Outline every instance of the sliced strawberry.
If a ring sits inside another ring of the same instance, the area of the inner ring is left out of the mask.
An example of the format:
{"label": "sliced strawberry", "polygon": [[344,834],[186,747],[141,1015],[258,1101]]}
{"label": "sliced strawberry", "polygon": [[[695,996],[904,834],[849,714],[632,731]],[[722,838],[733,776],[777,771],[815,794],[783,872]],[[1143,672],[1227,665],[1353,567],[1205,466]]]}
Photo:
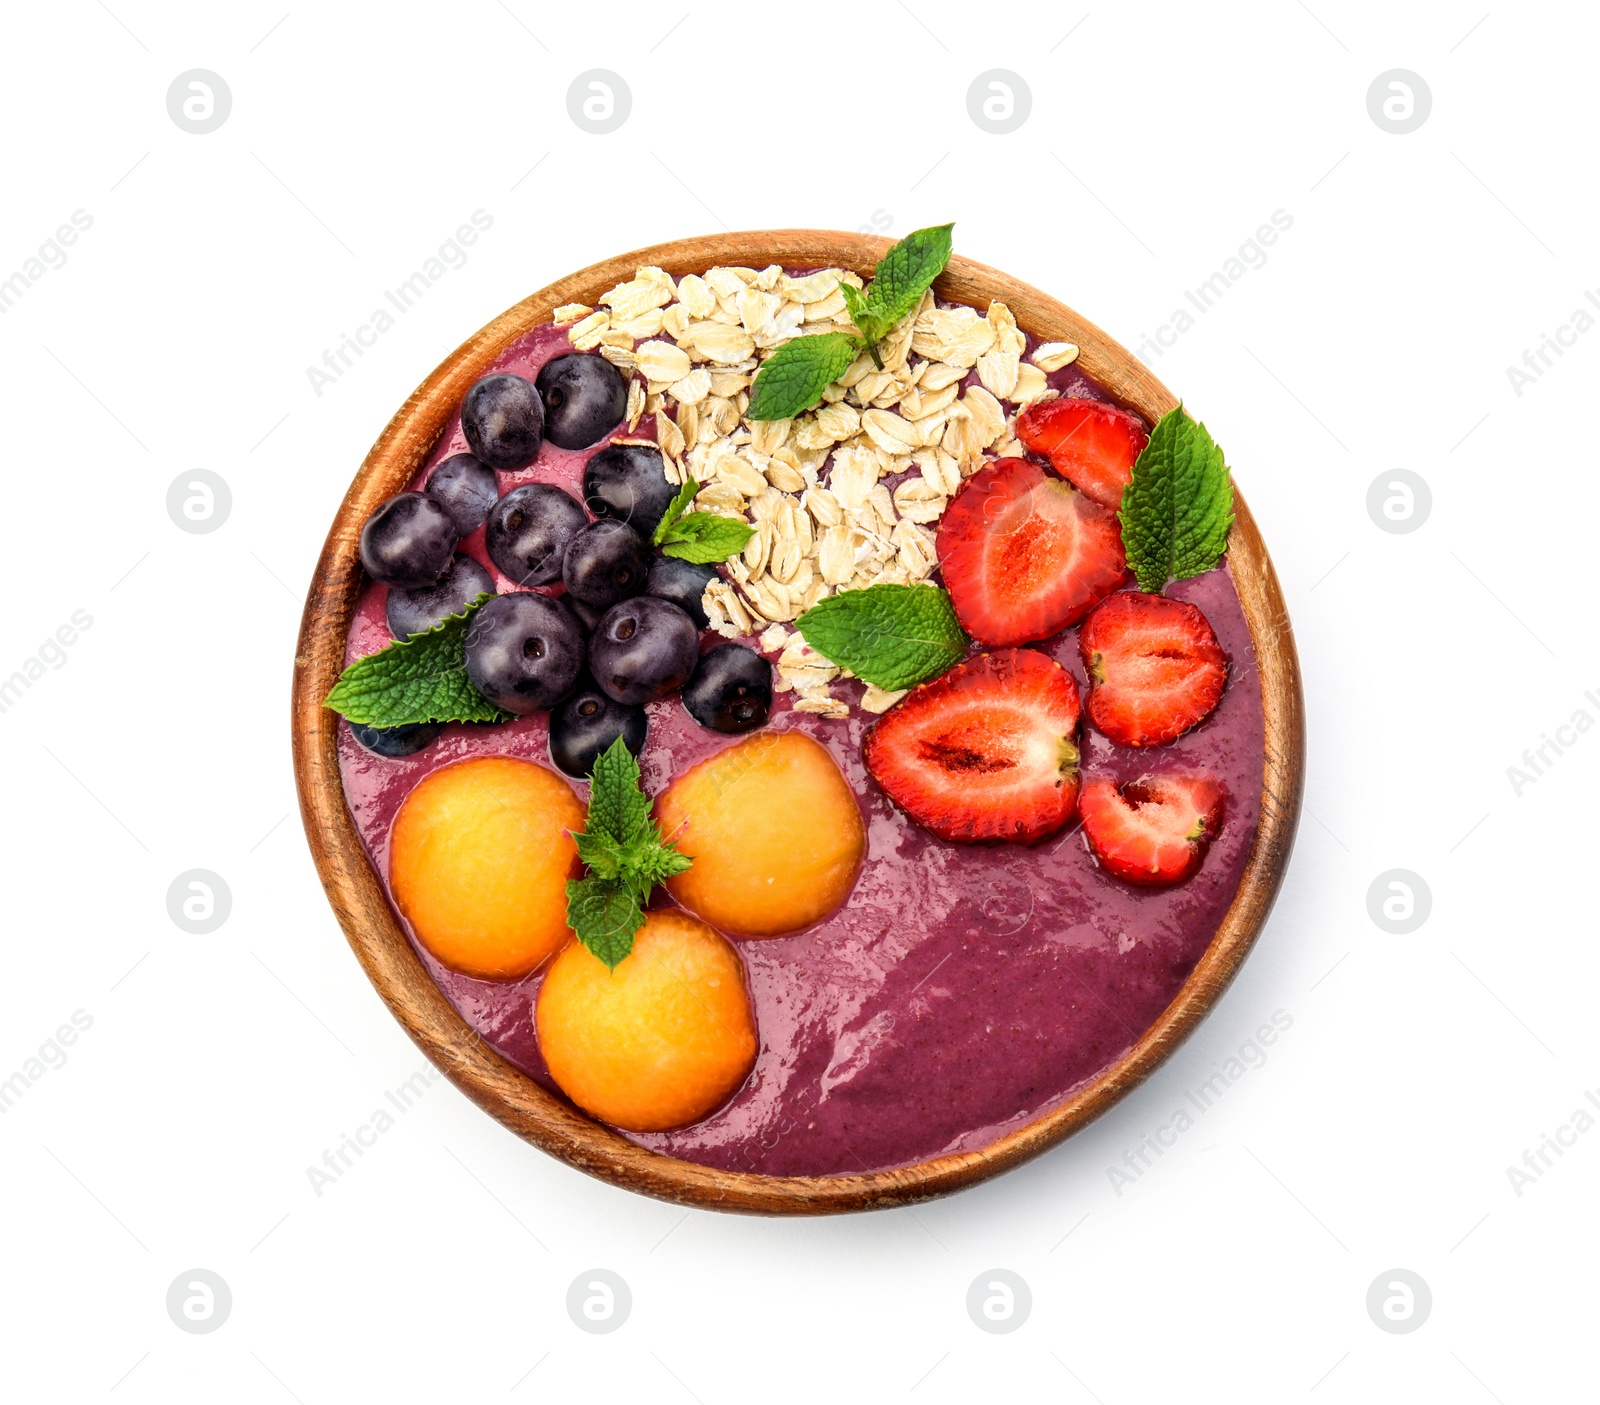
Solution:
{"label": "sliced strawberry", "polygon": [[977,641],[989,645],[1013,645],[1044,639],[1077,622],[1125,579],[1126,567],[1118,522],[1113,515],[1038,466],[1024,459],[1003,459],[988,464],[967,480],[948,506],[938,528],[936,547],[943,579],[961,624]]}
{"label": "sliced strawberry", "polygon": [[1058,831],[1073,814],[1078,787],[1078,750],[1074,741],[1079,713],[1078,685],[1067,671],[1043,654],[1029,650],[1002,650],[960,663],[937,679],[917,687],[882,717],[865,738],[864,755],[868,769],[894,802],[915,821],[942,838],[958,842],[990,840],[1030,843]]}
{"label": "sliced strawberry", "polygon": [[1198,868],[1208,842],[1220,831],[1224,810],[1224,793],[1217,781],[1201,778],[1163,776],[1147,778],[1118,787],[1108,779],[1086,782],[1079,801],[1084,831],[1093,853],[1110,874],[1141,887],[1170,885],[1187,877]]}
{"label": "sliced strawberry", "polygon": [[1124,488],[1130,480],[1133,466],[1149,437],[1140,419],[1111,405],[1085,398],[1060,397],[1034,404],[1021,413],[1016,420],[1016,435],[1030,451],[1047,458],[1057,471],[1096,502],[1114,511],[1119,509]]}
{"label": "sliced strawberry", "polygon": [[1165,745],[1202,721],[1218,704],[1226,679],[1228,662],[1204,614],[1192,604],[1167,597],[1128,591],[1109,596],[1086,620],[1080,634],[1080,651],[1092,683],[1087,708],[1093,724],[1116,744],[1133,747]]}

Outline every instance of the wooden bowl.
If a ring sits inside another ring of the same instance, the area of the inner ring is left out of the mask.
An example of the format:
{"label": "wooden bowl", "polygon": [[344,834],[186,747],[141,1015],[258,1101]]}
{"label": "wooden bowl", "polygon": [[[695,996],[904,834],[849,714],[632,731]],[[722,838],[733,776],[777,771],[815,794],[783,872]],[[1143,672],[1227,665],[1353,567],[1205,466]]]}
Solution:
{"label": "wooden bowl", "polygon": [[[1185,1038],[1227,987],[1264,924],[1286,867],[1301,804],[1304,756],[1303,701],[1295,648],[1281,591],[1265,546],[1242,497],[1238,496],[1228,559],[1257,655],[1265,725],[1264,775],[1258,827],[1238,890],[1213,940],[1167,1009],[1121,1059],[1063,1105],[977,1152],[943,1156],[900,1169],[852,1175],[777,1177],[715,1169],[645,1150],[568,1105],[496,1054],[450,1005],[418,959],[366,857],[345,800],[336,753],[337,717],[321,705],[343,666],[346,636],[362,581],[357,549],[359,533],[370,511],[413,479],[474,383],[511,341],[548,320],[555,307],[572,302],[588,304],[648,263],[677,276],[719,265],[849,268],[869,277],[889,240],[831,231],[779,230],[714,235],[661,244],[594,264],[535,293],[495,319],[444,360],[395,415],[363,463],[340,508],[316,569],[303,616],[293,681],[293,744],[299,800],[310,847],[332,906],[365,972],[411,1037],[463,1092],[516,1133],[577,1168],[630,1190],[685,1204],[747,1213],[820,1214],[899,1206],[946,1194],[1000,1173],[1048,1149],[1101,1114],[1145,1079]],[[1151,423],[1178,402],[1128,351],[1069,308],[1001,272],[957,256],[934,287],[939,297],[981,308],[996,298],[1011,308],[1021,328],[1042,340],[1076,342],[1084,371]]]}

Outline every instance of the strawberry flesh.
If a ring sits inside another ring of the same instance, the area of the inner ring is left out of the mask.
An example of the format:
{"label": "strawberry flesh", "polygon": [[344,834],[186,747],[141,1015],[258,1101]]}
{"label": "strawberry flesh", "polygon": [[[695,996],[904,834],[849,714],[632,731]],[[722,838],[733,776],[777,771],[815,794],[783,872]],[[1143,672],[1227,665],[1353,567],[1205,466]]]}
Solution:
{"label": "strawberry flesh", "polygon": [[1131,478],[1133,467],[1149,436],[1140,419],[1111,405],[1085,398],[1059,397],[1030,406],[1017,417],[1016,434],[1029,451],[1048,459],[1056,471],[1097,503],[1113,511],[1120,509],[1123,490]]}
{"label": "strawberry flesh", "polygon": [[1108,872],[1127,882],[1142,886],[1166,886],[1180,881],[1196,871],[1208,844],[1221,828],[1224,810],[1224,792],[1217,782],[1204,778],[1157,776],[1118,786],[1106,779],[1085,783],[1080,800],[1084,831],[1092,852]]}
{"label": "strawberry flesh", "polygon": [[1220,701],[1227,675],[1227,660],[1205,615],[1192,604],[1164,596],[1128,591],[1111,595],[1090,614],[1080,633],[1080,651],[1092,685],[1086,707],[1094,726],[1118,745],[1137,747],[1166,745],[1205,719]]}
{"label": "strawberry flesh", "polygon": [[1080,705],[1076,682],[1064,667],[1032,650],[1003,650],[971,658],[930,682],[917,687],[883,716],[867,735],[863,753],[869,771],[892,800],[916,822],[943,839],[961,843],[992,840],[1029,844],[1060,830],[1073,815],[1078,789],[1078,750],[1074,742]]}
{"label": "strawberry flesh", "polygon": [[990,463],[969,478],[948,506],[939,525],[936,544],[942,577],[961,625],[981,644],[1005,647],[1045,639],[1074,624],[1125,580],[1126,565],[1117,518],[1031,461],[1005,458]]}

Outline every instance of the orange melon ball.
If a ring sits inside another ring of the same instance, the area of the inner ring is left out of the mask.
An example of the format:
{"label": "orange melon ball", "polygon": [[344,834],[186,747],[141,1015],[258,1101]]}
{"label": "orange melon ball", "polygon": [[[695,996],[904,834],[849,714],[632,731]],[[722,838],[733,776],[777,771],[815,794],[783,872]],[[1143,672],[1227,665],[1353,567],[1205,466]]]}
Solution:
{"label": "orange melon ball", "polygon": [[566,882],[582,872],[571,830],[583,830],[586,810],[567,782],[543,766],[511,757],[484,757],[458,762],[430,773],[407,795],[393,824],[390,859],[390,890],[421,944],[451,970],[489,980],[514,980],[526,976],[553,955],[571,935],[566,923]]}
{"label": "orange melon ball", "polygon": [[800,731],[760,733],[696,765],[671,784],[658,803],[658,819],[664,837],[693,859],[693,866],[666,884],[677,901],[723,931],[750,937],[770,937],[798,931],[820,920],[845,901],[865,850],[865,829],[857,802],[837,764],[822,745]]}
{"label": "orange melon ball", "polygon": [[756,1056],[756,1035],[741,963],[729,941],[703,923],[680,912],[649,913],[629,955],[612,970],[576,941],[566,946],[543,980],[535,1015],[540,1048],[554,1081],[574,1103],[602,1121],[636,1132],[666,1131],[700,1120],[721,1105],[746,1077]]}

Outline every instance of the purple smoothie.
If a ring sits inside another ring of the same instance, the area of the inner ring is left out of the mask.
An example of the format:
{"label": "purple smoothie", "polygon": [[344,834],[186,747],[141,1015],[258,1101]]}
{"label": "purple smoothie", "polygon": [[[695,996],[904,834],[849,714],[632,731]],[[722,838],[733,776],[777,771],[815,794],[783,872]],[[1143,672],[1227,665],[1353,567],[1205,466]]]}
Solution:
{"label": "purple smoothie", "polygon": [[[1226,819],[1196,875],[1171,889],[1134,889],[1100,871],[1076,825],[1035,847],[951,845],[924,832],[896,810],[863,768],[860,743],[874,718],[855,709],[845,721],[792,711],[792,694],[777,695],[769,726],[806,732],[830,751],[858,797],[869,839],[862,871],[846,905],[810,930],[778,939],[739,940],[760,1040],[755,1066],[745,1083],[718,1112],[678,1132],[627,1135],[642,1146],[715,1167],[790,1176],[874,1171],[979,1148],[1059,1105],[1127,1051],[1169,1004],[1217,931],[1240,880],[1257,824],[1264,746],[1260,689],[1252,643],[1227,565],[1167,590],[1203,610],[1231,663],[1220,705],[1205,722],[1170,746],[1140,750],[1118,747],[1082,723],[1082,779],[1130,780],[1155,773],[1192,772],[1216,777],[1226,789]],[[546,715],[538,714],[497,726],[449,725],[437,742],[414,757],[388,761],[368,754],[340,727],[339,756],[347,800],[375,871],[387,878],[391,822],[408,792],[433,769],[476,755],[511,755],[549,765]],[[450,972],[418,946],[418,954],[445,995],[479,1034],[511,1062],[557,1093],[539,1051],[532,1018],[541,976],[501,985]],[[654,796],[687,767],[740,740],[698,727],[676,697],[649,706],[649,736],[641,760],[645,789]],[[579,496],[583,465],[601,446],[566,452],[547,443],[533,467],[500,475],[502,493],[525,482],[552,482]],[[513,344],[492,367],[532,378],[545,361],[570,349],[564,329],[543,326]],[[349,661],[387,645],[384,587],[368,584],[359,601],[346,649]],[[1037,646],[1065,665],[1088,695],[1076,628]],[[1074,365],[1048,378],[1063,393],[1111,399]],[[467,448],[457,419],[441,439],[414,488],[440,460]],[[460,548],[484,564],[502,591],[515,588],[488,562],[481,527]],[[861,685],[844,681],[834,693],[855,704]],[[648,416],[634,437],[654,439]]]}

